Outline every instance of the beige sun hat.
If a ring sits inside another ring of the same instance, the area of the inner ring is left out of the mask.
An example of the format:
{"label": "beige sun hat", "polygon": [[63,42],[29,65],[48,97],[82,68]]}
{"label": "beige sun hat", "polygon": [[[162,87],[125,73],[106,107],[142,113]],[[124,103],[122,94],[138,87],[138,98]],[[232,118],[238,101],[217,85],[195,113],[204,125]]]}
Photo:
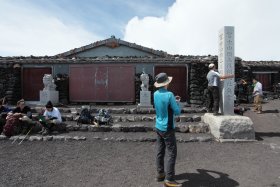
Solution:
{"label": "beige sun hat", "polygon": [[154,84],[154,86],[158,88],[158,87],[162,87],[167,85],[172,81],[173,77],[169,76],[168,77],[166,73],[160,73],[155,77],[156,81]]}

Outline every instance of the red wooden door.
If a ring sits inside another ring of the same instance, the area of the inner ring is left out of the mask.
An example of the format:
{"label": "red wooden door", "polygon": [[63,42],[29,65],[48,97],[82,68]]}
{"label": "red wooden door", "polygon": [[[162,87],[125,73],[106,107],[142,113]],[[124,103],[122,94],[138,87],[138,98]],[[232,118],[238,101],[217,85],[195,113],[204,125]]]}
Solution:
{"label": "red wooden door", "polygon": [[45,74],[52,74],[52,69],[49,67],[42,67],[38,68],[23,68],[23,74],[22,89],[23,89],[22,93],[23,99],[27,100],[28,101],[39,101],[40,94],[39,94],[41,89],[42,91],[44,87],[43,82],[44,73]]}
{"label": "red wooden door", "polygon": [[96,64],[94,65],[71,65],[70,68],[69,84],[70,94],[70,101],[81,102],[135,102],[135,67],[132,65],[121,65],[123,64],[115,65],[108,65]]}
{"label": "red wooden door", "polygon": [[170,84],[168,89],[174,93],[174,95],[178,95],[181,96],[181,101],[185,102],[187,97],[186,91],[187,89],[187,80],[186,67],[184,66],[155,66],[154,73],[155,77],[158,73],[164,72],[167,73],[168,76],[172,76],[173,78],[172,82]]}
{"label": "red wooden door", "polygon": [[262,85],[263,90],[266,91],[271,91],[272,87],[271,82],[271,74],[265,73],[267,74],[257,74],[255,75],[257,79]]}

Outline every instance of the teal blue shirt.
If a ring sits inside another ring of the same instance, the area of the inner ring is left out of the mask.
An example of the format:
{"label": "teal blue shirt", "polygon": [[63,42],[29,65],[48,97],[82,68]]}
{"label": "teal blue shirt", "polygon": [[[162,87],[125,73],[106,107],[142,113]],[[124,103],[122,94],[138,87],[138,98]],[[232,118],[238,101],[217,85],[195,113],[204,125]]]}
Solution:
{"label": "teal blue shirt", "polygon": [[175,129],[174,119],[174,115],[178,115],[181,113],[181,109],[179,104],[177,103],[173,93],[164,88],[161,88],[155,92],[154,95],[154,102],[156,114],[156,128],[161,131],[166,131],[170,130]]}

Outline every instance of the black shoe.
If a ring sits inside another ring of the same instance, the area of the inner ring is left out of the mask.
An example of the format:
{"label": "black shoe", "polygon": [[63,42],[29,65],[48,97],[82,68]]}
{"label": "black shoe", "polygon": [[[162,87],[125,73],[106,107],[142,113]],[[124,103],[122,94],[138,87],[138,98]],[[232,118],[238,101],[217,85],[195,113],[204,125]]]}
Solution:
{"label": "black shoe", "polygon": [[179,182],[166,180],[164,182],[164,186],[167,187],[182,187],[182,184],[178,183]]}
{"label": "black shoe", "polygon": [[165,177],[165,173],[158,173],[157,178],[156,176],[156,181],[159,182],[164,181]]}

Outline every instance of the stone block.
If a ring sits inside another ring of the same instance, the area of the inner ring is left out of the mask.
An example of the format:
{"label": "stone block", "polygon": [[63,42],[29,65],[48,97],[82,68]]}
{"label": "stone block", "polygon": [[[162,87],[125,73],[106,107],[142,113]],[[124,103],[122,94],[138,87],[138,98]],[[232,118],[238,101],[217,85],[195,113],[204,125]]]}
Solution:
{"label": "stone block", "polygon": [[141,122],[142,121],[142,117],[140,116],[136,116],[138,115],[134,116],[135,120],[135,122]]}
{"label": "stone block", "polygon": [[4,135],[0,135],[0,140],[5,140],[9,138]]}
{"label": "stone block", "polygon": [[122,122],[127,122],[127,118],[124,116],[122,116],[121,119]]}
{"label": "stone block", "polygon": [[196,124],[190,124],[189,127],[189,132],[192,133],[206,133],[209,131],[209,127],[208,124],[203,123],[200,123]]}
{"label": "stone block", "polygon": [[114,124],[112,127],[112,131],[117,132],[121,132],[121,125],[119,124]]}
{"label": "stone block", "polygon": [[53,136],[46,136],[42,137],[43,141],[52,141],[53,140]]}
{"label": "stone block", "polygon": [[182,122],[186,122],[186,121],[188,117],[186,116],[179,116],[180,120],[178,121]]}
{"label": "stone block", "polygon": [[116,123],[120,122],[121,121],[121,117],[119,116],[113,116],[113,122]]}
{"label": "stone block", "polygon": [[140,91],[140,104],[138,104],[138,107],[150,108],[154,107],[151,105],[151,92],[149,91]]}
{"label": "stone block", "polygon": [[191,117],[187,117],[185,122],[193,122],[193,118]]}
{"label": "stone block", "polygon": [[66,121],[73,121],[73,119],[74,119],[72,114],[67,114],[62,117],[64,117]]}
{"label": "stone block", "polygon": [[123,108],[111,108],[113,109],[109,109],[108,112],[114,114],[124,114],[125,109]]}
{"label": "stone block", "polygon": [[135,108],[131,108],[133,109],[129,109],[129,113],[132,114],[136,114],[137,113],[137,109]]}
{"label": "stone block", "polygon": [[142,121],[154,121],[154,117],[148,116],[142,116]]}
{"label": "stone block", "polygon": [[139,124],[137,125],[131,125],[130,128],[130,132],[145,132],[146,131],[144,125]]}
{"label": "stone block", "polygon": [[42,136],[30,136],[29,139],[29,141],[41,141],[43,139]]}
{"label": "stone block", "polygon": [[89,125],[82,124],[79,129],[81,131],[88,131],[88,129]]}
{"label": "stone block", "polygon": [[86,139],[86,137],[82,136],[75,136],[71,139],[81,141],[85,141]]}
{"label": "stone block", "polygon": [[135,117],[133,116],[127,116],[126,119],[128,122],[135,122]]}
{"label": "stone block", "polygon": [[179,125],[176,127],[176,131],[184,133],[187,133],[189,130],[189,126],[187,125]]}
{"label": "stone block", "polygon": [[198,122],[201,121],[201,116],[196,115],[195,114],[192,118],[194,122]]}
{"label": "stone block", "polygon": [[203,117],[203,122],[209,124],[210,130],[214,137],[218,139],[246,139],[250,140],[255,139],[255,134],[252,121],[249,117],[243,116],[234,115],[216,116],[210,113],[206,113]]}
{"label": "stone block", "polygon": [[58,91],[48,90],[42,90],[44,91],[40,91],[40,102],[41,104],[45,104],[49,101],[50,101],[54,104],[58,104],[59,100],[59,93]]}
{"label": "stone block", "polygon": [[67,124],[66,126],[66,130],[69,131],[74,131],[74,126],[72,125]]}
{"label": "stone block", "polygon": [[66,140],[65,139],[65,136],[53,136],[53,140],[62,141]]}

